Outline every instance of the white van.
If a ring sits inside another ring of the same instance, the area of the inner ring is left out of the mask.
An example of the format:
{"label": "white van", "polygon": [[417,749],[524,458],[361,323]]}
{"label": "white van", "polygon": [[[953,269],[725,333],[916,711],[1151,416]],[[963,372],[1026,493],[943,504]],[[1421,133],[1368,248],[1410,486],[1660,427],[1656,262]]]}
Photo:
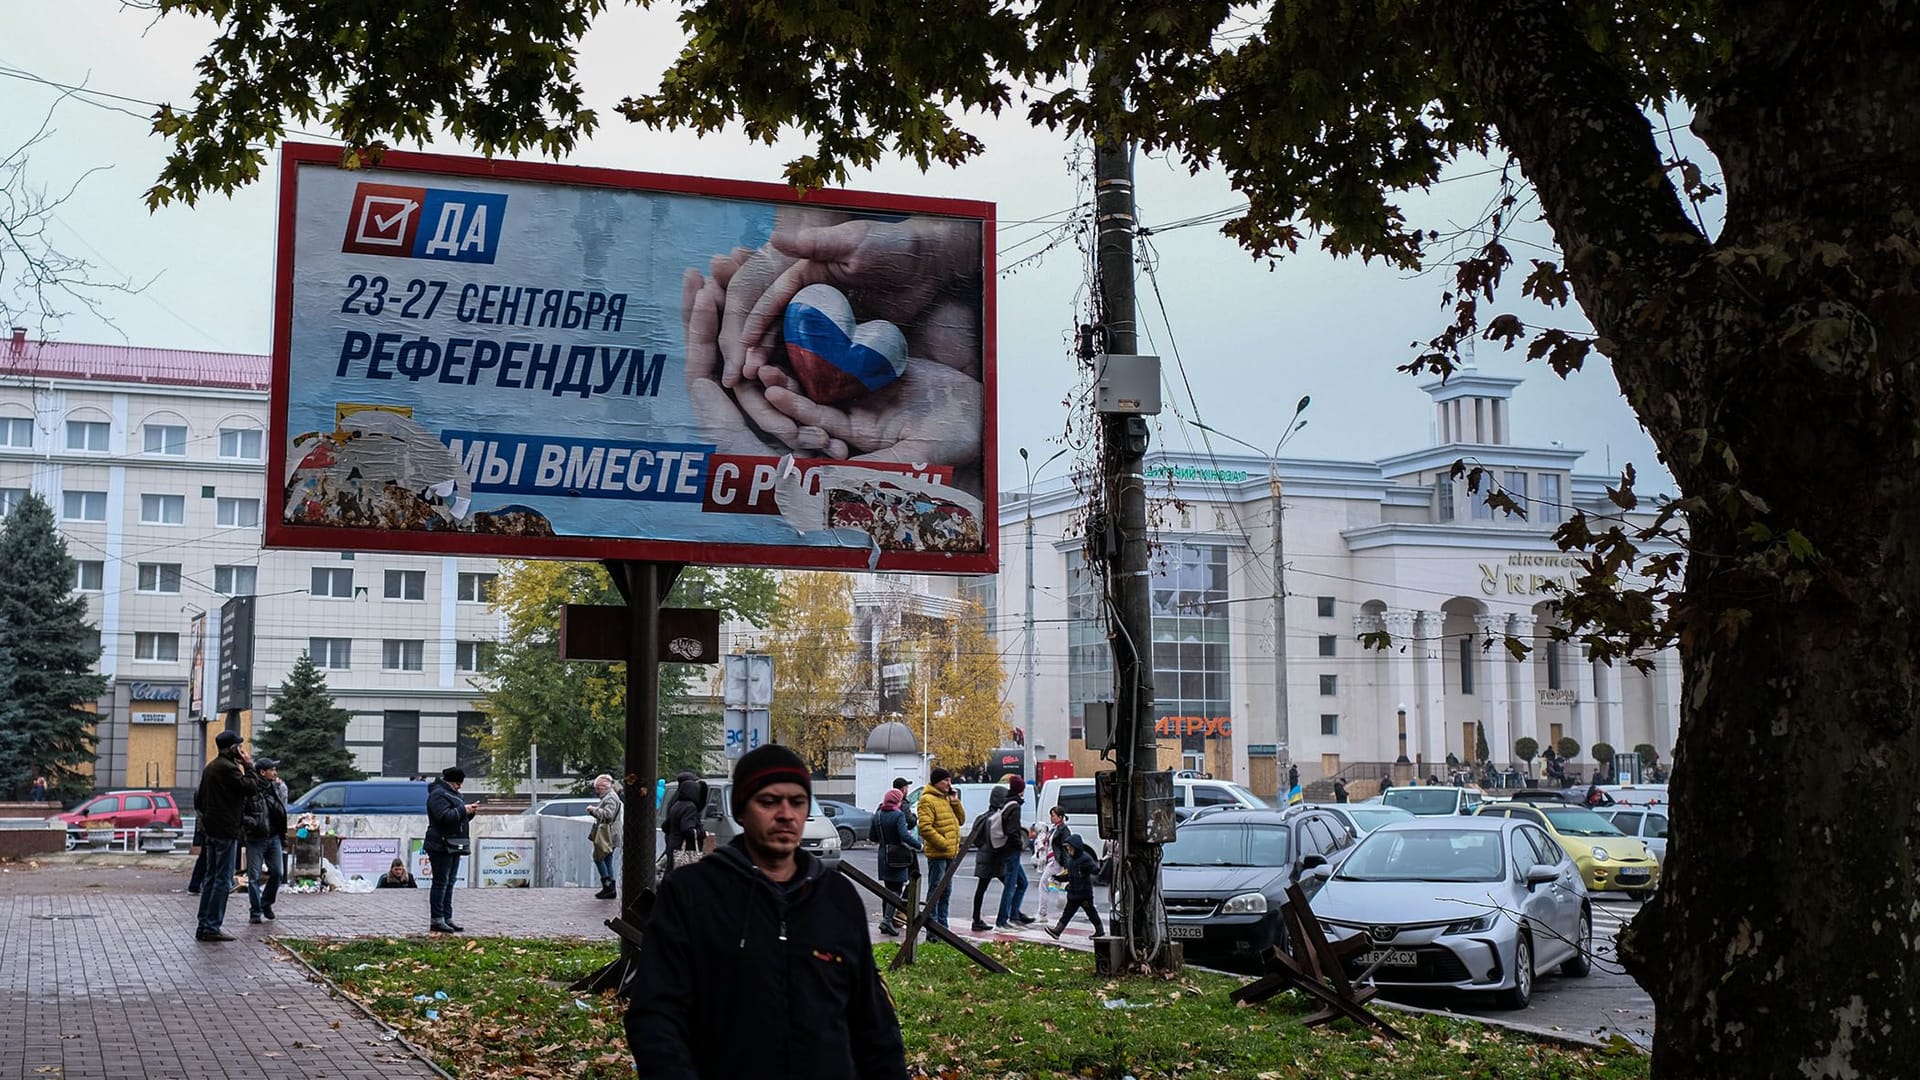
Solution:
{"label": "white van", "polygon": [[[1045,821],[1053,808],[1058,805],[1065,811],[1068,827],[1077,835],[1090,842],[1097,839],[1097,809],[1094,777],[1055,778],[1043,786],[1031,821]],[[1177,777],[1173,780],[1176,812],[1182,819],[1191,811],[1210,806],[1227,806],[1252,809],[1268,808],[1269,804],[1245,787],[1227,780]]]}

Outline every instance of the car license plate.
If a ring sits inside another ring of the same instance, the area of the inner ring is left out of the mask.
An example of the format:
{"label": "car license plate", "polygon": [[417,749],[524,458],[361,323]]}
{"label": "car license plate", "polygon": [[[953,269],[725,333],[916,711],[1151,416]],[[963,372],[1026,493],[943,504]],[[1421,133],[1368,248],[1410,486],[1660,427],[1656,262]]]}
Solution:
{"label": "car license plate", "polygon": [[1196,925],[1190,925],[1169,924],[1168,932],[1171,939],[1204,939],[1204,928]]}
{"label": "car license plate", "polygon": [[1409,967],[1418,966],[1417,953],[1407,950],[1373,950],[1364,954],[1361,961],[1362,967],[1369,967],[1377,964],[1386,967]]}
{"label": "car license plate", "polygon": [[1648,877],[1648,871],[1641,869],[1621,869],[1616,876],[1622,882],[1645,882]]}

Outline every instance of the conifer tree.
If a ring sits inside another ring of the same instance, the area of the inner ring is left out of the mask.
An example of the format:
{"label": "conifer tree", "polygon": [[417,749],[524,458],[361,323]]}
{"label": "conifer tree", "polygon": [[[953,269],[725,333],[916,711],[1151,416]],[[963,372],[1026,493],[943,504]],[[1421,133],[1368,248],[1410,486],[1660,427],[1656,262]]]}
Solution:
{"label": "conifer tree", "polygon": [[95,629],[89,622],[86,601],[72,591],[76,569],[44,498],[30,491],[6,518],[0,536],[0,619],[12,656],[11,697],[19,712],[10,724],[17,749],[0,761],[0,789],[18,797],[34,772],[47,777],[51,795],[67,802],[90,792],[93,783],[86,770],[95,760],[95,714],[87,710],[106,690],[107,680],[96,671],[100,650]]}
{"label": "conifer tree", "polygon": [[364,779],[366,774],[355,765],[354,757],[343,743],[349,712],[336,706],[326,685],[325,678],[307,653],[303,652],[267,708],[275,719],[272,725],[255,736],[255,757],[272,757],[281,760],[280,774],[296,795],[314,781]]}
{"label": "conifer tree", "polygon": [[13,694],[14,664],[10,626],[0,615],[0,796],[18,797],[20,792],[7,790],[18,785],[30,784],[30,777],[23,781],[15,779],[27,775],[31,768],[24,755],[25,737],[20,724],[21,710]]}

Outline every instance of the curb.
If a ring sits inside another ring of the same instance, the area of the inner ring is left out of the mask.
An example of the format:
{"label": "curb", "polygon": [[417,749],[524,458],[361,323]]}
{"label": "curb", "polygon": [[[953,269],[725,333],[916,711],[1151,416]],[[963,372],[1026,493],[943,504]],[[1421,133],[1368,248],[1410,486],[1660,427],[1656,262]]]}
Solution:
{"label": "curb", "polygon": [[[1623,1049],[1615,1042],[1579,1033],[1520,1022],[1400,1003],[1382,998],[1376,998],[1368,1003],[1369,1008],[1381,1008],[1404,1014],[1430,1016],[1500,1028],[1520,1034],[1540,1042],[1558,1045],[1568,1049],[1583,1051],[1619,1052]],[[1032,944],[1054,945],[1067,950],[1091,953],[1091,944],[1078,941],[1034,941],[1023,938],[996,935],[995,940]],[[1224,971],[1199,964],[1187,963],[1185,967],[1232,979],[1246,980],[1250,977],[1242,973]],[[1646,1047],[1629,1037],[1625,1040],[1644,1057],[1650,1053]]]}
{"label": "curb", "polygon": [[404,1048],[431,1071],[444,1080],[457,1080],[454,1076],[441,1067],[427,1054],[355,997],[349,994],[300,954],[286,945],[278,938],[268,938],[269,946],[291,959],[305,970],[309,979],[325,987],[331,996],[344,1000],[383,1031],[393,1036],[393,1041]]}

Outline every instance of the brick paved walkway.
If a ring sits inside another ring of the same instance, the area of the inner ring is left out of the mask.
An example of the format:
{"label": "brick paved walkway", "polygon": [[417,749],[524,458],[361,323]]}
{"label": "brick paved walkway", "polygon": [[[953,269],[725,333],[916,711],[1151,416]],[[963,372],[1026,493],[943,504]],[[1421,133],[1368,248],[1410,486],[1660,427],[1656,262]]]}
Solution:
{"label": "brick paved walkway", "polygon": [[[177,872],[49,866],[31,870],[15,865],[0,880],[0,1078],[120,1078],[340,1078],[430,1077],[436,1074],[350,1005],[310,980],[302,967],[267,945],[268,936],[301,937],[421,933],[428,923],[426,891],[280,896],[274,924],[249,925],[245,893],[234,894],[225,928],[241,940],[217,945],[193,940],[197,898],[184,893],[185,864]],[[611,937],[602,924],[612,905],[594,901],[586,889],[463,891],[455,900],[455,917],[474,935]]]}
{"label": "brick paved walkway", "polygon": [[[347,1002],[333,997],[296,963],[268,945],[269,938],[344,937],[423,934],[428,920],[425,890],[280,895],[274,924],[249,925],[244,892],[231,898],[226,929],[240,940],[220,945],[194,941],[196,898],[183,892],[190,863],[148,859],[113,867],[67,859],[30,869],[15,863],[0,874],[0,1078],[187,1080],[220,1077],[382,1078],[434,1076],[433,1071]],[[455,897],[455,919],[473,936],[613,938],[603,921],[616,912],[615,902],[594,900],[589,889],[462,890]],[[1037,925],[1016,933],[968,936],[1047,942]],[[1068,943],[1084,949],[1088,930],[1077,918]]]}

